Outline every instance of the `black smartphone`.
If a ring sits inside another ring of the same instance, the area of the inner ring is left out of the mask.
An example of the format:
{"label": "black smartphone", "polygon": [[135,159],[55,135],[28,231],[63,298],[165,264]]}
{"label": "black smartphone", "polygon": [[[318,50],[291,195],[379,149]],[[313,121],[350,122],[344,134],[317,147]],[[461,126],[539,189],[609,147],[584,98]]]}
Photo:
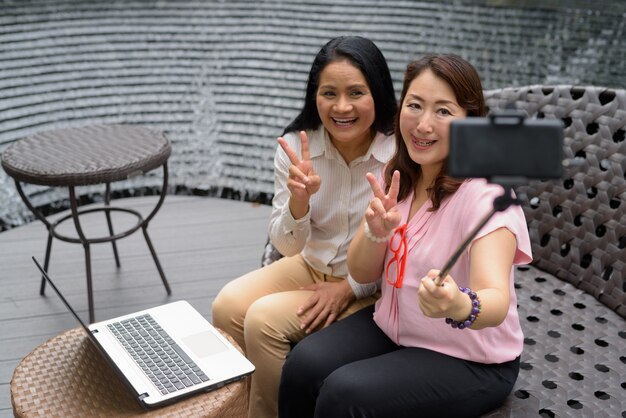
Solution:
{"label": "black smartphone", "polygon": [[477,177],[491,179],[497,178],[540,179],[560,178],[563,170],[563,143],[564,125],[559,119],[529,119],[522,113],[515,111],[503,111],[494,113],[487,117],[473,117],[452,121],[450,129],[450,149],[448,159],[448,175],[458,178],[470,178]]}

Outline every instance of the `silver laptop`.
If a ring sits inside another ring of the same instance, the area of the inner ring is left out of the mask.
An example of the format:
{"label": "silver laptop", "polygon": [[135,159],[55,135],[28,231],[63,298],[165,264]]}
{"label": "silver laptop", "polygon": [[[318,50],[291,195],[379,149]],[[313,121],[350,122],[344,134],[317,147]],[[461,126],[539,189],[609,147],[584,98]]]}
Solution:
{"label": "silver laptop", "polygon": [[143,407],[150,408],[164,405],[195,393],[211,391],[251,374],[255,367],[218,331],[186,301],[178,301],[92,324],[87,327],[33,256],[35,264],[69,310],[80,323],[90,339],[132,390],[134,396]]}

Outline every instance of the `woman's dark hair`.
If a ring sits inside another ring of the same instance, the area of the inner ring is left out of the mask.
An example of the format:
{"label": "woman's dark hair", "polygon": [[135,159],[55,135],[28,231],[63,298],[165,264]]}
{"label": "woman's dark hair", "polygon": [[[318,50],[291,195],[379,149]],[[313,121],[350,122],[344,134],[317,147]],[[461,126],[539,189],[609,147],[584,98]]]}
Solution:
{"label": "woman's dark hair", "polygon": [[357,36],[343,36],[332,39],[321,48],[313,61],[308,78],[303,108],[293,121],[284,129],[283,136],[286,132],[305,130],[313,130],[318,128],[321,122],[316,103],[316,97],[319,85],[320,72],[329,64],[336,61],[347,60],[362,72],[373,97],[375,108],[375,119],[372,129],[390,135],[393,131],[393,118],[396,112],[397,105],[390,72],[386,61],[382,53],[374,43],[368,39]]}
{"label": "woman's dark hair", "polygon": [[[455,95],[457,102],[467,113],[467,117],[481,117],[486,115],[487,110],[480,78],[474,67],[464,59],[454,54],[429,54],[408,64],[405,74],[400,101],[400,106],[402,106],[409,87],[413,80],[426,70],[430,70],[437,76],[449,84]],[[392,173],[397,169],[400,173],[400,186],[398,201],[406,199],[413,189],[421,173],[420,165],[412,160],[407,149],[399,127],[401,108],[396,113],[394,121],[396,144],[396,153],[389,162],[385,170],[385,181],[387,185],[391,184]],[[437,210],[444,198],[456,192],[463,180],[455,179],[446,175],[448,163],[444,162],[443,166],[428,193],[433,204],[432,211]]]}

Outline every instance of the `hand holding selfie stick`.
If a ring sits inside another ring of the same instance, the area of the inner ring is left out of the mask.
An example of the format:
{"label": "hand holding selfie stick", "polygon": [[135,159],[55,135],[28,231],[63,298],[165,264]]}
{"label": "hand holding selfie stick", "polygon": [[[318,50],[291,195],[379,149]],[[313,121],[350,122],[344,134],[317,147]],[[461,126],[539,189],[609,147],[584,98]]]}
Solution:
{"label": "hand holding selfie stick", "polygon": [[[444,279],[448,274],[458,259],[481,229],[483,228],[496,212],[500,212],[505,210],[510,206],[514,204],[520,205],[522,201],[512,196],[512,186],[503,181],[501,185],[504,187],[504,191],[503,195],[496,197],[494,200],[492,209],[479,223],[470,233],[448,260],[438,275],[438,276],[433,279],[437,286],[441,286]],[[495,183],[501,183],[497,180],[491,180]]]}

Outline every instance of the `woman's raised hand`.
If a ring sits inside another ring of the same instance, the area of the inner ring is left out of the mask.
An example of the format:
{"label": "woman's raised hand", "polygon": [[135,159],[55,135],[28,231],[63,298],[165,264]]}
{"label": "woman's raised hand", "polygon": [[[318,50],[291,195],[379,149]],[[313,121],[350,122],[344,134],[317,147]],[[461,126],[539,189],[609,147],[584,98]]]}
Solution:
{"label": "woman's raised hand", "polygon": [[388,236],[390,232],[400,224],[401,216],[397,208],[397,197],[399,192],[400,178],[400,174],[397,170],[393,172],[391,184],[386,195],[376,178],[372,173],[367,173],[366,177],[372,189],[374,196],[365,212],[365,218],[371,232],[376,236]]}
{"label": "woman's raised hand", "polygon": [[314,169],[310,157],[308,137],[305,131],[301,131],[300,134],[302,154],[302,160],[288,145],[284,138],[279,137],[278,142],[287,155],[291,163],[289,170],[289,177],[287,186],[291,193],[293,198],[303,202],[308,202],[309,197],[318,191],[321,183],[321,179]]}

